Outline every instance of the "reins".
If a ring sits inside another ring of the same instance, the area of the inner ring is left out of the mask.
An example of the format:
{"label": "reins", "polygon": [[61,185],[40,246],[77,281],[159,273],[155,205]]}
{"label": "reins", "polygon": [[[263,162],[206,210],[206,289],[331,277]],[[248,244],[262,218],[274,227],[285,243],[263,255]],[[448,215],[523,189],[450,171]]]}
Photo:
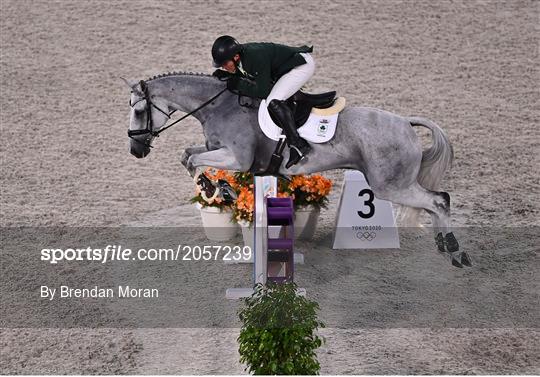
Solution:
{"label": "reins", "polygon": [[[187,117],[191,115],[197,111],[203,108],[216,99],[228,89],[226,88],[225,88],[219,92],[214,96],[205,102],[194,110],[186,114],[174,122],[164,127],[163,127],[158,131],[157,131],[155,136],[159,136],[160,133],[171,127]],[[170,113],[169,118],[176,110],[174,110],[174,111]]]}
{"label": "reins", "polygon": [[162,113],[169,119],[177,110],[168,113],[161,109],[151,101],[148,92],[147,87],[145,82],[141,80],[140,84],[143,91],[144,97],[132,104],[130,99],[130,107],[134,106],[139,102],[143,100],[147,102],[146,110],[147,114],[147,120],[145,129],[132,130],[128,130],[128,137],[135,141],[144,145],[147,147],[153,148],[153,146],[149,144],[148,140],[142,141],[135,139],[134,136],[149,134],[155,137],[159,137],[160,133],[173,126],[206,106],[216,99],[227,90],[227,86],[222,90],[199,106],[172,123],[163,127],[157,131],[154,131],[152,122],[151,111],[152,106]]}

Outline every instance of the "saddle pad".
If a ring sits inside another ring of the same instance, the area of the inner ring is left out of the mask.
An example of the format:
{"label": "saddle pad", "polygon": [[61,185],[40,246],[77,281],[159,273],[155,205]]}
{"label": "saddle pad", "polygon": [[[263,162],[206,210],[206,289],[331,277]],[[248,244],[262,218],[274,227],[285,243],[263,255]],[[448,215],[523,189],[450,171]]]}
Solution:
{"label": "saddle pad", "polygon": [[[346,101],[344,97],[339,97],[336,101],[334,105],[329,108],[323,109],[313,108],[306,122],[298,130],[299,135],[306,140],[313,143],[323,143],[331,140],[335,133],[336,126],[339,113],[345,106]],[[267,108],[266,100],[261,100],[258,113],[258,119],[261,129],[266,136],[273,140],[278,141],[283,130],[275,124],[271,118]]]}

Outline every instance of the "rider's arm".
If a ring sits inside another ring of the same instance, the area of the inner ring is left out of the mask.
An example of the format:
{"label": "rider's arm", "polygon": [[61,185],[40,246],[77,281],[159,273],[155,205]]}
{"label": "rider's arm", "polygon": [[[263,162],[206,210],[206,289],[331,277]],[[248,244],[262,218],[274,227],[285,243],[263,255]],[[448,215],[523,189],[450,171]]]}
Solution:
{"label": "rider's arm", "polygon": [[235,75],[235,81],[236,89],[243,95],[251,97],[261,98],[265,98],[271,90],[272,86],[271,73],[270,69],[270,65],[265,64],[257,67],[257,71],[253,73],[251,78],[247,78]]}

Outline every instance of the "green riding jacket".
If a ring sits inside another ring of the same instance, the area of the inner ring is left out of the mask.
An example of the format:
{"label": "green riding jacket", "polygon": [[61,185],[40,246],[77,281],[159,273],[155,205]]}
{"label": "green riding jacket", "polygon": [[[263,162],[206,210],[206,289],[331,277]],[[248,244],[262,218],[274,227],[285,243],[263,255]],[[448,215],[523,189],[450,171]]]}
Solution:
{"label": "green riding jacket", "polygon": [[292,69],[307,62],[299,53],[311,53],[313,48],[306,45],[299,47],[292,47],[280,44],[268,43],[247,43],[242,45],[244,50],[240,53],[242,69],[250,76],[246,78],[238,68],[228,81],[228,88],[235,91],[244,96],[259,98],[267,98],[273,86],[278,79]]}

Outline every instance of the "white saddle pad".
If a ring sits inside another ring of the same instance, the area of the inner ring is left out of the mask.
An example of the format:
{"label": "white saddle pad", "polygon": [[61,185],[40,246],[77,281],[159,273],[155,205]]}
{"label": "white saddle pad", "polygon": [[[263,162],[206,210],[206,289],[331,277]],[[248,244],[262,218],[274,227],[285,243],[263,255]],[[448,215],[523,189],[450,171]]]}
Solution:
{"label": "white saddle pad", "polygon": [[[345,99],[341,97],[336,100],[336,104],[328,109],[312,109],[310,115],[304,125],[298,128],[299,135],[306,140],[315,143],[323,143],[329,141],[334,136],[339,112],[345,107]],[[258,113],[258,120],[262,131],[267,137],[276,141],[279,140],[283,130],[275,124],[271,118],[267,108],[266,100],[261,100]]]}

